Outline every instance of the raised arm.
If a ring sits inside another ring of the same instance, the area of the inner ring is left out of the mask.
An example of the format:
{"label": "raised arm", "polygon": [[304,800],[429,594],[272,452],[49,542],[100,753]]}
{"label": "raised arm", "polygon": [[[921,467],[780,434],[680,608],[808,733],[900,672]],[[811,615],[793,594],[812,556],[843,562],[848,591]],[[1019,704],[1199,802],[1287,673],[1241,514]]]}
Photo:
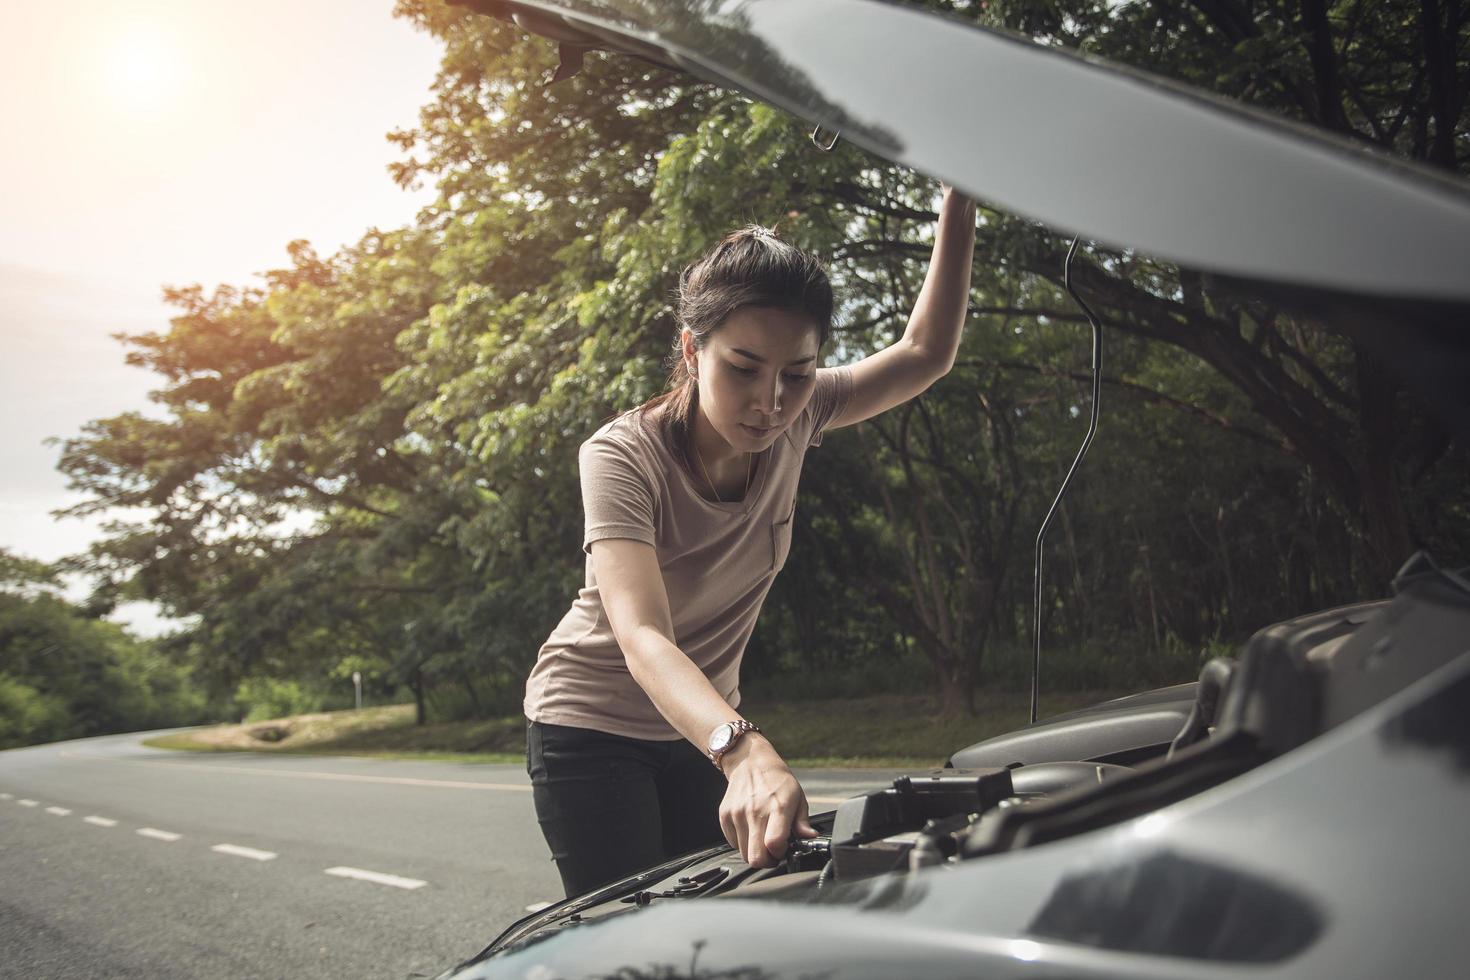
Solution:
{"label": "raised arm", "polygon": [[[739,719],[740,714],[728,705],[701,670],[675,644],[669,602],[654,548],[640,540],[605,539],[592,542],[590,553],[603,606],[632,675],[667,721],[682,735],[703,752],[711,732],[722,723]],[[784,855],[793,827],[800,836],[816,836],[808,821],[807,802],[798,782],[769,741],[756,732],[743,736],[721,762],[729,784],[720,809],[720,823],[730,844],[754,867],[769,867]]]}
{"label": "raised arm", "polygon": [[854,424],[918,396],[952,368],[967,308],[975,238],[976,205],[973,201],[946,185],[938,220],[934,247],[925,280],[902,337],[892,345],[869,356],[852,366],[852,394],[845,410],[828,425],[833,428]]}

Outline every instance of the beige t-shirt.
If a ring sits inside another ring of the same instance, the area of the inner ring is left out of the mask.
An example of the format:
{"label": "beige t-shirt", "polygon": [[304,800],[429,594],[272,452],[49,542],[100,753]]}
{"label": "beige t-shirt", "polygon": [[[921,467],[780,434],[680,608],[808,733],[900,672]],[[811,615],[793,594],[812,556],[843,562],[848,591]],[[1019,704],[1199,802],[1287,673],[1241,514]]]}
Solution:
{"label": "beige t-shirt", "polygon": [[588,551],[584,587],[541,649],[527,683],[523,710],[532,721],[593,729],[639,739],[670,740],[681,738],[633,678],[612,631],[599,594],[590,555],[590,543],[606,538],[646,541],[655,548],[672,615],[675,643],[703,672],[732,708],[739,704],[739,666],[760,608],[790,549],[797,486],[806,449],[821,443],[823,429],[844,410],[852,394],[850,368],[818,369],[812,396],[803,412],[771,447],[756,458],[746,499],[728,504],[706,500],[663,440],[631,412],[607,423],[580,447],[579,462],[585,518],[584,551]]}

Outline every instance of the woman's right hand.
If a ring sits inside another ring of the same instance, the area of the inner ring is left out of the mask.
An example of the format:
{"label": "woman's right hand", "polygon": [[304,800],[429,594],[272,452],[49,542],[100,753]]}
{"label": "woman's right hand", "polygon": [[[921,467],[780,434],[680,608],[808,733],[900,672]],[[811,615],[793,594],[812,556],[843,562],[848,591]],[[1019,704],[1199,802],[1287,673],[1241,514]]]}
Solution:
{"label": "woman's right hand", "polygon": [[729,783],[718,813],[727,840],[751,866],[758,868],[772,867],[785,856],[789,837],[796,836],[806,838],[819,836],[808,820],[808,805],[801,786],[769,741],[756,732],[741,738],[735,747],[723,756],[722,761]]}

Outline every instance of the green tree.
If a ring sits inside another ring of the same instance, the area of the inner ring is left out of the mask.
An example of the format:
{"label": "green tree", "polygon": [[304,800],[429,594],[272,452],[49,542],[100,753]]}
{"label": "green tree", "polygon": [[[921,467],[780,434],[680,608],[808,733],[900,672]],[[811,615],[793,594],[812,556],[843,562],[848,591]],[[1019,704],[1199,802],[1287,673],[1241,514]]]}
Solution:
{"label": "green tree", "polygon": [[[130,338],[130,360],[160,375],[161,420],[128,414],[92,423],[64,447],[62,467],[86,500],[73,514],[135,507],[143,515],[70,564],[98,577],[97,607],[120,598],[149,597],[196,624],[171,643],[224,701],[254,678],[323,683],[348,662],[377,664],[383,684],[410,687],[421,710],[509,711],[536,650],[582,580],[575,447],[604,420],[658,392],[674,327],[671,297],[680,269],[727,229],[756,220],[828,258],[842,306],[832,360],[849,363],[898,337],[918,289],[933,219],[933,183],[844,145],[820,154],[785,113],[635,59],[589,54],[579,74],[550,85],[556,46],[501,21],[431,0],[400,0],[396,11],[445,44],[440,73],[417,126],[392,136],[406,155],[393,178],[436,185],[439,198],[411,228],[374,232],[326,260],[301,241],[288,246],[291,264],[256,287],[170,290],[179,312],[165,332]],[[1188,668],[1197,649],[1311,605],[1378,590],[1412,542],[1462,551],[1470,537],[1464,449],[1353,340],[1195,273],[1135,255],[1084,249],[1076,278],[1114,330],[1103,435],[1058,523],[1045,608],[1048,642],[1076,650],[1079,683],[1125,666],[1152,680]],[[842,671],[919,652],[948,710],[961,710],[974,683],[1016,674],[1006,657],[1029,636],[1031,536],[1086,418],[1085,323],[1060,287],[1063,240],[1003,213],[983,212],[970,325],[956,372],[917,402],[829,440],[808,462],[793,558],[751,643],[754,669]],[[930,7],[1145,67],[1465,174],[1466,26],[1461,3],[1069,2],[926,3]]]}
{"label": "green tree", "polygon": [[57,570],[0,548],[0,748],[90,735],[198,722],[206,711],[204,698],[191,681],[189,669],[176,665],[149,643],[136,640],[117,625],[96,619],[57,596]]}
{"label": "green tree", "polygon": [[[1462,176],[1470,174],[1470,16],[1460,0],[1342,0],[1182,0],[1114,5],[1095,1],[996,0],[986,4],[981,20],[1190,83]],[[1327,494],[1351,531],[1355,572],[1346,588],[1379,590],[1415,546],[1439,537],[1443,528],[1427,525],[1411,501],[1436,492],[1437,471],[1465,472],[1465,451],[1369,347],[1272,303],[1241,295],[1198,273],[1127,256],[1108,273],[1095,266],[1079,279],[1108,321],[1139,336],[1171,344],[1206,363],[1235,386]],[[1057,280],[1063,243],[1041,237],[1015,255],[1019,268]]]}

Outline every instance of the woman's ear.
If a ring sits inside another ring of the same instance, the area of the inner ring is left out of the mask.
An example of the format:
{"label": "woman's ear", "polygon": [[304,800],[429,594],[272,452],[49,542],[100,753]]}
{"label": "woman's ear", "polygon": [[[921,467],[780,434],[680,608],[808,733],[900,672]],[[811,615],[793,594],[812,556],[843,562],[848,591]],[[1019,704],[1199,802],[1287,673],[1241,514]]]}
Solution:
{"label": "woman's ear", "polygon": [[688,327],[682,327],[680,335],[681,352],[687,371],[691,377],[698,377],[698,371],[697,350],[694,343],[694,334]]}

